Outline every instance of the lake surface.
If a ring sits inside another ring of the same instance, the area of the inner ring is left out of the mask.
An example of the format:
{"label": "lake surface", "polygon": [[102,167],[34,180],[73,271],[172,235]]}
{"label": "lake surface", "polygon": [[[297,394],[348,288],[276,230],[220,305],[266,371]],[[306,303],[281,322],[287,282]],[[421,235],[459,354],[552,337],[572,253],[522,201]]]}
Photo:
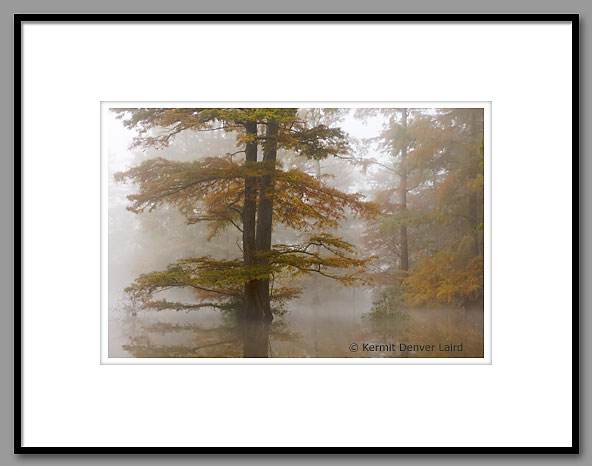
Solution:
{"label": "lake surface", "polygon": [[[409,310],[374,322],[365,316],[373,306],[370,293],[350,289],[338,294],[332,293],[330,301],[324,302],[320,299],[299,299],[289,303],[287,315],[273,321],[270,339],[270,358],[300,358],[419,357],[476,358],[483,357],[483,311],[443,308]],[[109,310],[109,357],[242,357],[242,345],[235,323],[213,310],[204,309],[190,312],[164,311],[136,311],[115,307]]]}

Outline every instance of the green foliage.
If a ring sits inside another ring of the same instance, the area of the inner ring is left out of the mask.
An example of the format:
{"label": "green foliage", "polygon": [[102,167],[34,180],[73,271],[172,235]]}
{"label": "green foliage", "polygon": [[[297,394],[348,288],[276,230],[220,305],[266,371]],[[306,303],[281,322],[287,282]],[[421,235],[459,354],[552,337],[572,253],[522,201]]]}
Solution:
{"label": "green foliage", "polygon": [[[301,290],[293,287],[276,286],[276,282],[300,275],[315,273],[349,284],[363,280],[358,271],[368,262],[368,258],[361,259],[351,255],[354,251],[353,245],[328,233],[322,233],[317,235],[311,235],[301,244],[276,244],[270,251],[258,253],[259,257],[266,259],[253,265],[245,265],[241,259],[227,260],[214,259],[208,256],[196,258],[185,258],[167,266],[165,270],[142,274],[125,291],[144,308],[158,310],[166,309],[185,310],[193,310],[207,307],[224,310],[226,306],[240,298],[245,284],[255,280],[268,280],[272,282],[271,299],[277,303],[284,302],[298,295]],[[191,289],[200,302],[196,304],[187,304],[162,300],[154,300],[154,295],[161,292],[178,288]],[[334,270],[354,269],[351,273],[334,274]]]}
{"label": "green foliage", "polygon": [[394,322],[405,322],[410,318],[404,307],[405,302],[403,289],[398,283],[384,288],[379,292],[372,304],[371,311],[363,315],[363,317],[377,323],[382,323],[386,320]]}
{"label": "green foliage", "polygon": [[[217,308],[220,312],[223,320],[227,325],[232,326],[240,325],[240,314],[243,307],[243,301],[242,297],[233,297],[225,302],[220,304]],[[271,309],[272,313],[276,319],[282,319],[288,312],[285,299],[276,297],[272,298]]]}
{"label": "green foliage", "polygon": [[380,234],[385,235],[396,235],[400,230],[401,226],[416,227],[428,223],[430,220],[428,216],[423,212],[415,210],[403,210],[381,218],[380,220],[379,229]]}

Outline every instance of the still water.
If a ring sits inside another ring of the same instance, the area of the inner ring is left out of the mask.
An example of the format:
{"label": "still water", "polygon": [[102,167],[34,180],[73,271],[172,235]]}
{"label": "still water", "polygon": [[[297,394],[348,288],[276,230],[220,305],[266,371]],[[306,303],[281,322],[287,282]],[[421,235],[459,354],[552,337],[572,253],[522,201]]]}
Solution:
{"label": "still water", "polygon": [[[344,290],[329,301],[298,299],[290,303],[287,314],[274,320],[270,337],[270,358],[344,358],[377,357],[386,358],[412,357],[483,358],[483,311],[445,308],[408,310],[376,321],[365,317],[372,305],[371,294],[358,290]],[[192,358],[207,357],[242,357],[242,345],[237,327],[232,319],[226,318],[215,311],[206,309],[188,312],[166,311],[135,311],[123,306],[113,306],[109,316],[109,357],[148,357],[157,358],[180,357]]]}

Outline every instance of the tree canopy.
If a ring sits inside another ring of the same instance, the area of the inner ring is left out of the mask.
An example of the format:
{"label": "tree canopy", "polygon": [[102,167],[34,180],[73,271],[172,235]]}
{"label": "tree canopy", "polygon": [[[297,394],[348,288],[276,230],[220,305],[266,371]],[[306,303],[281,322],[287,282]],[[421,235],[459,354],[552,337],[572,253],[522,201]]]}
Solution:
{"label": "tree canopy", "polygon": [[[242,300],[243,321],[272,321],[272,302],[293,298],[302,290],[286,284],[290,277],[306,274],[318,274],[346,284],[368,280],[362,273],[369,258],[359,257],[352,245],[333,233],[349,213],[371,219],[377,212],[376,206],[365,201],[360,194],[349,194],[330,186],[323,177],[313,177],[296,168],[283,169],[277,150],[287,151],[313,161],[346,154],[350,151],[347,136],[340,128],[320,123],[314,124],[293,108],[220,108],[216,109],[182,108],[158,109],[115,109],[125,126],[138,132],[132,147],[144,149],[166,147],[183,131],[221,131],[235,133],[237,150],[231,153],[213,154],[198,161],[184,162],[155,157],[116,175],[116,180],[136,184],[139,191],[128,196],[130,211],[138,214],[165,206],[173,206],[185,216],[187,223],[208,222],[210,239],[230,227],[242,233],[241,256],[226,261],[207,256],[183,258],[159,271],[141,274],[126,291],[144,308],[189,310],[210,307],[218,308],[233,300]],[[156,294],[174,288],[192,289],[196,302],[186,303],[155,298]],[[300,242],[272,243],[272,230],[277,223],[299,231]],[[263,149],[263,157],[258,157],[258,147]],[[244,334],[245,340],[258,338]]]}

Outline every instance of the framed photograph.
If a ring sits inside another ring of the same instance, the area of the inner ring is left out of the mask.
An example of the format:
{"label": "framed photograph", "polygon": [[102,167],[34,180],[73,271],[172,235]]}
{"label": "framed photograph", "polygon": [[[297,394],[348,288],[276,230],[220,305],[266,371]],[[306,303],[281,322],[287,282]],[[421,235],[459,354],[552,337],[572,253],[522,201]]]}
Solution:
{"label": "framed photograph", "polygon": [[15,15],[15,151],[18,268],[15,316],[15,452],[187,452],[578,453],[578,256],[577,252],[578,76],[578,15]]}

